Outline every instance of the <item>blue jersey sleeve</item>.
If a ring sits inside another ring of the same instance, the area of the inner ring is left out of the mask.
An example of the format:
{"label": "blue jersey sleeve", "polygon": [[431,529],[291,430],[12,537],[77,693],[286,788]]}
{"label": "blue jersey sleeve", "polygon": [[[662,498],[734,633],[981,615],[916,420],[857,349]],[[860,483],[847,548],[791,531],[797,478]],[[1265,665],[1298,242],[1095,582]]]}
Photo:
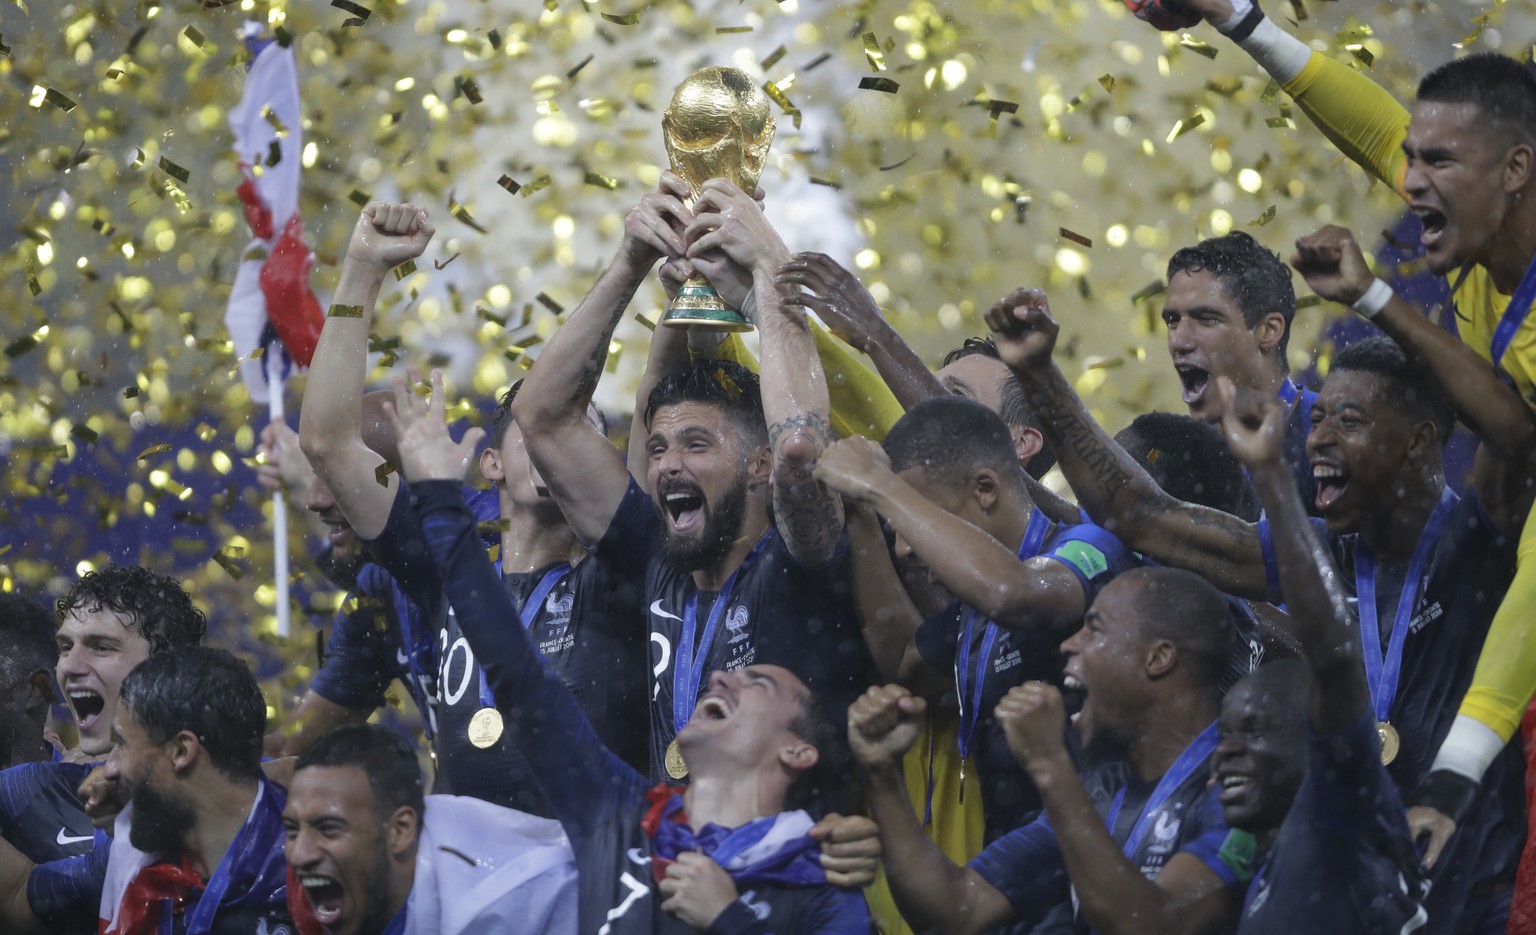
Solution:
{"label": "blue jersey sleeve", "polygon": [[964,609],[960,602],[954,602],[939,614],[923,622],[918,628],[914,637],[916,649],[926,664],[942,672],[953,671],[956,661],[958,641]]}
{"label": "blue jersey sleeve", "polygon": [[89,854],[52,861],[35,866],[27,879],[27,899],[33,915],[52,932],[92,932],[97,930],[99,908],[106,877],[107,862],[110,851],[110,838],[98,834],[96,844]]}
{"label": "blue jersey sleeve", "polygon": [[1044,813],[1027,825],[1012,831],[995,841],[969,862],[968,866],[1008,899],[1018,921],[1032,922],[1069,897],[1069,882],[1064,861],[1048,818]]}
{"label": "blue jersey sleeve", "polygon": [[1397,789],[1381,762],[1380,743],[1374,716],[1368,712],[1351,726],[1331,736],[1311,735],[1308,768],[1299,797],[1307,801],[1307,818],[1311,823],[1345,839],[1356,837],[1376,840],[1389,854],[1407,833],[1404,809]]}
{"label": "blue jersey sleeve", "polygon": [[342,707],[370,711],[384,705],[387,686],[402,673],[397,654],[399,644],[397,628],[392,624],[387,596],[391,589],[388,576],[380,566],[369,564],[359,572],[357,591],[337,615],[327,644],[324,664],[314,678],[311,687],[317,694]]}
{"label": "blue jersey sleeve", "polygon": [[1091,605],[1099,592],[1114,577],[1141,566],[1142,561],[1114,535],[1100,527],[1089,522],[1075,525],[1062,527],[1050,541],[1047,548],[1040,556],[1061,563],[1075,574],[1084,590],[1084,607]]}
{"label": "blue jersey sleeve", "polygon": [[618,581],[643,581],[651,556],[656,555],[661,546],[661,532],[659,519],[650,496],[644,493],[631,476],[627,489],[602,538],[591,550],[592,554],[602,560],[609,576]]}
{"label": "blue jersey sleeve", "polygon": [[1245,864],[1241,858],[1251,849],[1247,833],[1231,829],[1226,823],[1216,790],[1206,789],[1193,804],[1185,819],[1188,824],[1183,833],[1184,842],[1178,852],[1191,855],[1206,865],[1227,885],[1246,883],[1251,873],[1251,865]]}
{"label": "blue jersey sleeve", "polygon": [[603,747],[582,709],[543,656],[531,644],[477,534],[473,516],[464,505],[455,482],[428,482],[416,485],[414,493],[423,529],[463,633],[480,662],[511,737],[532,766],[538,784],[579,852],[582,841],[624,809],[633,809],[649,784],[637,772]]}

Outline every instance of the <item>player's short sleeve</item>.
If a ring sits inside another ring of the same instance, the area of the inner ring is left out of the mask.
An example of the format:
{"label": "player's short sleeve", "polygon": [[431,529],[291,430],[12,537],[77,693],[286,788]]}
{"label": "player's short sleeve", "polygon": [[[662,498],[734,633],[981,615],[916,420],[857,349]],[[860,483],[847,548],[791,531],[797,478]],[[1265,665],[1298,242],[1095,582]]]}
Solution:
{"label": "player's short sleeve", "polygon": [[34,916],[49,930],[55,932],[83,932],[96,930],[110,847],[110,839],[98,834],[96,845],[89,854],[42,863],[33,868],[27,879],[27,899]]}
{"label": "player's short sleeve", "polygon": [[1064,527],[1051,539],[1041,557],[1059,562],[1075,574],[1083,588],[1085,606],[1092,603],[1101,589],[1113,578],[1142,564],[1141,560],[1115,536],[1103,528],[1091,523],[1083,523]]}
{"label": "player's short sleeve", "polygon": [[324,663],[310,685],[318,695],[340,706],[357,710],[372,710],[384,705],[386,688],[401,673],[398,658],[398,629],[392,623],[387,597],[390,591],[388,576],[376,565],[368,565],[360,572],[358,590],[336,616],[327,645]]}
{"label": "player's short sleeve", "polygon": [[964,613],[963,605],[955,601],[943,611],[919,625],[914,638],[917,651],[927,665],[942,672],[953,671],[956,662],[958,641]]}
{"label": "player's short sleeve", "polygon": [[411,497],[408,485],[401,483],[398,488],[385,527],[378,537],[364,541],[367,554],[397,582],[408,597],[425,612],[434,613],[441,609],[441,583],[418,519],[411,507]]}
{"label": "player's short sleeve", "polygon": [[1389,817],[1386,824],[1399,831],[1405,811],[1395,785],[1381,762],[1380,744],[1375,718],[1368,711],[1352,725],[1330,736],[1311,735],[1308,770],[1303,781],[1303,792],[1310,806],[1308,813],[1312,822],[1342,837],[1368,835],[1384,815]]}
{"label": "player's short sleeve", "polygon": [[1042,813],[1038,818],[996,840],[968,863],[969,867],[1007,898],[1014,910],[1015,918],[1022,921],[1034,920],[1068,898],[1070,886],[1064,861],[1048,818]]}
{"label": "player's short sleeve", "polygon": [[1191,855],[1206,865],[1227,885],[1245,883],[1252,875],[1253,842],[1250,835],[1227,826],[1215,789],[1204,789],[1186,814],[1179,852]]}
{"label": "player's short sleeve", "polygon": [[613,575],[620,579],[637,578],[644,575],[649,561],[661,546],[660,522],[651,499],[631,477],[626,490],[603,536],[592,550],[592,554],[603,561]]}

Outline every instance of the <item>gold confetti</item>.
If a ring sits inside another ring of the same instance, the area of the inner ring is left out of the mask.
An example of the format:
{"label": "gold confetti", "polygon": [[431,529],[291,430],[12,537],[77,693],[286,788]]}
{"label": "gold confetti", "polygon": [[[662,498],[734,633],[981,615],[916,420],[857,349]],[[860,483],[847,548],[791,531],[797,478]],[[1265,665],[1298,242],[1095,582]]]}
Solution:
{"label": "gold confetti", "polygon": [[169,158],[162,156],[158,164],[160,169],[180,182],[184,183],[188,182],[190,175],[189,170],[171,161]]}
{"label": "gold confetti", "polygon": [[377,484],[382,487],[388,487],[388,477],[395,472],[395,467],[387,462],[377,466],[374,473]]}
{"label": "gold confetti", "polygon": [[433,263],[434,269],[440,271],[444,269],[461,255],[461,253],[457,252],[445,260],[441,261],[434,260]]}
{"label": "gold confetti", "polygon": [[331,6],[354,15],[342,23],[343,28],[350,27],[362,27],[373,13],[370,9],[350,0],[331,0]]}
{"label": "gold confetti", "polygon": [[201,49],[206,43],[206,38],[195,26],[189,25],[183,30],[182,35],[195,46]]}
{"label": "gold confetti", "polygon": [[739,399],[742,393],[740,386],[725,372],[723,368],[717,368],[713,375],[716,382],[727,394],[732,401]]}
{"label": "gold confetti", "polygon": [[1106,73],[1097,79],[1098,83],[1103,87],[1106,92],[1112,92],[1117,84],[1116,79],[1111,75]]}
{"label": "gold confetti", "polygon": [[601,14],[602,18],[617,25],[638,25],[641,16],[637,13],[621,14],[605,13]]}
{"label": "gold confetti", "polygon": [[161,443],[149,446],[139,453],[135,460],[141,465],[154,455],[173,450],[174,446],[169,443]]}
{"label": "gold confetti", "polygon": [[617,189],[620,183],[615,179],[594,172],[588,171],[584,173],[584,184],[590,185],[612,191]]}
{"label": "gold confetti", "polygon": [[1270,205],[1256,218],[1248,222],[1248,227],[1261,227],[1267,225],[1275,219],[1276,215],[1276,205]]}
{"label": "gold confetti", "polygon": [[561,315],[564,310],[563,306],[550,297],[542,291],[535,296],[536,300],[551,312],[557,316]]}
{"label": "gold confetti", "polygon": [[553,181],[552,177],[546,174],[543,174],[536,177],[521,187],[519,194],[525,198],[551,185]]}
{"label": "gold confetti", "polygon": [[1187,118],[1178,121],[1170,131],[1165,142],[1171,143],[1185,132],[1201,125],[1206,121],[1203,114],[1197,113]]}
{"label": "gold confetti", "polygon": [[1209,59],[1217,58],[1218,51],[1216,48],[1187,34],[1183,34],[1179,42],[1179,46],[1194,52]]}
{"label": "gold confetti", "polygon": [[1135,305],[1154,297],[1163,294],[1166,290],[1166,284],[1161,280],[1156,280],[1131,295],[1131,303]]}
{"label": "gold confetti", "polygon": [[497,182],[498,185],[513,194],[517,194],[519,190],[522,186],[511,178],[508,174],[502,174]]}
{"label": "gold confetti", "polygon": [[589,53],[583,60],[566,72],[566,78],[569,80],[573,79],[593,60],[595,56]]}
{"label": "gold confetti", "polygon": [[468,76],[462,76],[456,79],[457,92],[461,94],[474,106],[482,103],[483,98],[476,82]]}
{"label": "gold confetti", "polygon": [[[392,272],[396,281],[402,281],[416,271],[417,267],[414,260],[406,260],[406,261],[394,267]],[[351,306],[348,308],[356,308],[356,306]]]}
{"label": "gold confetti", "polygon": [[760,67],[765,71],[771,68],[775,65],[787,54],[787,50],[784,45],[780,45],[772,52],[760,62]]}
{"label": "gold confetti", "polygon": [[71,112],[76,108],[77,104],[74,100],[51,88],[39,85],[33,85],[32,96],[29,102],[32,107],[39,108],[45,103],[49,104],[67,113]]}
{"label": "gold confetti", "polygon": [[715,34],[720,35],[730,34],[747,33],[754,31],[753,26],[735,26],[733,27],[718,27],[714,30]]}
{"label": "gold confetti", "polygon": [[866,58],[871,68],[876,71],[886,71],[885,56],[874,32],[866,32],[862,37]]}
{"label": "gold confetti", "polygon": [[863,77],[859,83],[859,89],[872,90],[894,94],[898,91],[899,85],[896,81],[881,77]]}
{"label": "gold confetti", "polygon": [[489,230],[476,221],[470,213],[467,207],[456,202],[450,192],[450,214],[457,219],[478,232],[484,234]]}
{"label": "gold confetti", "polygon": [[1093,243],[1092,239],[1086,236],[1075,232],[1065,227],[1059,227],[1059,234],[1060,236],[1086,247],[1093,248]]}
{"label": "gold confetti", "polygon": [[801,126],[801,112],[790,101],[778,85],[770,81],[764,83],[764,91],[787,115],[791,116],[793,124],[797,129]]}

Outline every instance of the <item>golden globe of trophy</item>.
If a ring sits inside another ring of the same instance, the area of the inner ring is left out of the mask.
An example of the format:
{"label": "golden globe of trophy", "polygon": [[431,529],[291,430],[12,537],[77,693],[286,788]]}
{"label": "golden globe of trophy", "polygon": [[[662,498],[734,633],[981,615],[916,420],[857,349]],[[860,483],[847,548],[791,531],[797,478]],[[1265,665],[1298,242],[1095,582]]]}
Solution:
{"label": "golden globe of trophy", "polygon": [[[776,129],[766,93],[743,71],[728,67],[707,67],[694,72],[679,85],[663,117],[662,130],[672,170],[690,186],[689,208],[693,207],[705,182],[714,178],[727,179],[749,194],[756,189]],[[738,310],[730,308],[704,276],[696,274],[683,284],[662,321],[670,327],[695,327],[717,331],[749,331],[752,327]]]}

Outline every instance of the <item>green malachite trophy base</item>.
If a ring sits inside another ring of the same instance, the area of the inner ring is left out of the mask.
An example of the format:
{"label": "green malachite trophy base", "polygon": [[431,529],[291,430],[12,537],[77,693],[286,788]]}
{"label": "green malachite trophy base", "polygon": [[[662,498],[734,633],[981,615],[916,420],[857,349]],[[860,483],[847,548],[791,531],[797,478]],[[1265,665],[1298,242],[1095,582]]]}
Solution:
{"label": "green malachite trophy base", "polygon": [[723,332],[746,332],[754,329],[739,311],[726,305],[713,287],[703,280],[697,281],[690,279],[679,291],[662,320],[664,326],[676,328],[694,328]]}

